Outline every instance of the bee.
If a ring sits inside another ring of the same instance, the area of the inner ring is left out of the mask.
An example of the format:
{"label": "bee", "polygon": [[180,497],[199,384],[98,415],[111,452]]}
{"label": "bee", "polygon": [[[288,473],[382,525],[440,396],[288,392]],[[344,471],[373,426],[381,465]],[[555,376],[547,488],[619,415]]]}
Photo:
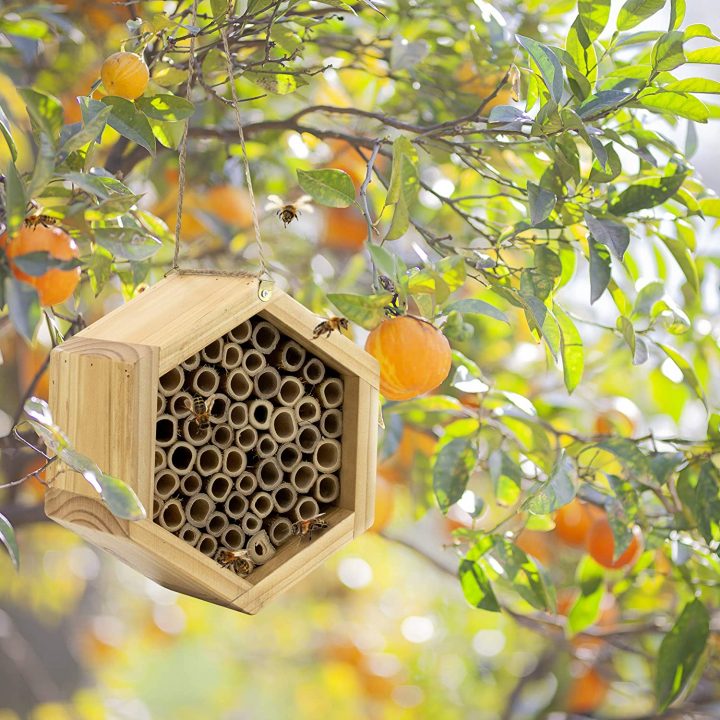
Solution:
{"label": "bee", "polygon": [[235,573],[244,577],[250,574],[255,567],[252,561],[249,557],[247,550],[241,550],[235,551],[227,549],[221,549],[217,555],[217,559],[221,566],[225,568],[230,568]]}
{"label": "bee", "polygon": [[313,213],[313,209],[310,203],[311,197],[307,195],[303,195],[299,199],[292,203],[287,203],[277,195],[269,195],[265,210],[275,210],[277,216],[283,223],[285,227],[294,220],[298,219],[302,211]]}
{"label": "bee", "polygon": [[302,537],[308,537],[309,541],[312,541],[312,535],[314,531],[325,529],[329,527],[328,521],[324,517],[325,513],[321,513],[306,520],[300,520],[293,524],[292,529],[292,534]]}
{"label": "bee", "polygon": [[313,335],[313,339],[316,339],[322,336],[329,337],[333,331],[341,332],[349,329],[349,322],[347,318],[334,316],[320,323],[314,328]]}
{"label": "bee", "polygon": [[203,430],[209,427],[212,408],[217,395],[212,395],[210,398],[206,399],[199,395],[193,397],[191,406],[186,399],[185,404],[186,409],[190,411],[198,428]]}
{"label": "bee", "polygon": [[58,219],[54,217],[42,214],[38,214],[36,215],[28,215],[24,221],[24,226],[32,228],[36,228],[40,225],[47,227],[53,226],[58,223]]}

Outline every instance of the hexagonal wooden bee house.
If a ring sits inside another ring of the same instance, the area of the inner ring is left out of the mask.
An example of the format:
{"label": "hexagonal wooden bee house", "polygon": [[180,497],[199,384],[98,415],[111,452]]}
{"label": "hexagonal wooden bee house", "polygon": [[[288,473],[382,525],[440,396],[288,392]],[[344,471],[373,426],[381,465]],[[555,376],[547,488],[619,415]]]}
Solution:
{"label": "hexagonal wooden bee house", "polygon": [[373,518],[379,378],[376,361],[338,332],[312,338],[319,318],[277,288],[265,303],[258,298],[258,279],[220,276],[172,275],[79,333],[52,352],[50,402],[54,418],[78,450],[134,489],[148,512],[147,520],[132,522],[115,518],[83,478],[56,462],[45,504],[48,516],[116,556],[165,587],[247,613],[256,613],[264,603],[308,574],[327,557],[370,526]]}

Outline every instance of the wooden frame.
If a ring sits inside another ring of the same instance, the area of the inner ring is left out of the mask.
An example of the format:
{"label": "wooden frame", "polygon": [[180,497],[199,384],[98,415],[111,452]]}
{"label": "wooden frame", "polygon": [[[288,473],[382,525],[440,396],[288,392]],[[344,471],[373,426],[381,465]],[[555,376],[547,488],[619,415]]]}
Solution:
{"label": "wooden frame", "polygon": [[311,333],[320,319],[277,288],[267,302],[259,300],[257,279],[219,276],[172,275],[92,325],[53,351],[50,364],[50,404],[55,420],[78,450],[92,458],[103,470],[122,479],[135,490],[146,509],[152,508],[156,393],[159,376],[245,320],[259,314],[308,349],[342,376],[345,386],[341,489],[338,506],[328,514],[329,528],[312,540],[294,537],[246,579],[236,575],[154,523],[151,517],[135,523],[115,518],[83,478],[56,462],[51,468],[45,506],[47,515],[170,589],[253,615],[269,600],[305,576],[334,552],[373,524],[379,376],[376,360],[339,333],[314,340]]}

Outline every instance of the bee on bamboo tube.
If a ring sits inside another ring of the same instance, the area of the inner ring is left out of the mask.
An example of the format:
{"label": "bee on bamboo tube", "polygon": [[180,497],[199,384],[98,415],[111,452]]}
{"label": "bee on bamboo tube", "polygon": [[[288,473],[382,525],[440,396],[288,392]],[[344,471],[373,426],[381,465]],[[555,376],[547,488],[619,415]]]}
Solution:
{"label": "bee on bamboo tube", "polygon": [[216,395],[212,395],[211,397],[206,399],[199,395],[192,397],[192,404],[186,398],[185,404],[186,409],[193,415],[193,418],[199,429],[204,430],[209,426],[212,409],[215,401]]}
{"label": "bee on bamboo tube", "polygon": [[235,551],[227,549],[222,549],[218,552],[217,559],[221,566],[229,568],[239,575],[244,577],[250,574],[254,568],[254,564],[250,558],[247,550],[239,550]]}
{"label": "bee on bamboo tube", "polygon": [[292,535],[298,535],[302,538],[306,536],[310,542],[313,538],[313,532],[328,528],[328,521],[324,517],[325,513],[321,513],[311,518],[295,522],[292,527]]}
{"label": "bee on bamboo tube", "polygon": [[302,211],[313,213],[313,209],[310,203],[310,196],[304,195],[294,202],[288,203],[277,195],[269,195],[266,210],[275,210],[277,217],[283,222],[284,228],[293,221],[298,219]]}
{"label": "bee on bamboo tube", "polygon": [[349,327],[349,322],[347,318],[334,316],[320,323],[314,328],[312,339],[316,339],[324,335],[326,338],[331,336],[332,332],[336,331],[341,333],[343,330],[347,331]]}

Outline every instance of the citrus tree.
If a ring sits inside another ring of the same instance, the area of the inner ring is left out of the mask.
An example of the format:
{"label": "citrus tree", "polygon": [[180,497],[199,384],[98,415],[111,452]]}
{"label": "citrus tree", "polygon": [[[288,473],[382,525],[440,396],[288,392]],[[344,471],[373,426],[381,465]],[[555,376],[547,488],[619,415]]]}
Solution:
{"label": "citrus tree", "polygon": [[[652,686],[658,711],[717,701],[712,620],[718,606],[720,500],[718,396],[711,382],[720,370],[716,337],[717,259],[708,240],[720,201],[693,171],[697,125],[720,116],[720,82],[707,78],[707,67],[720,64],[720,40],[706,24],[685,24],[685,0],[569,1],[545,4],[530,0],[424,2],[214,0],[115,4],[63,0],[56,6],[6,2],[0,10],[2,48],[2,236],[0,240],[0,323],[14,328],[35,365],[4,409],[9,419],[2,443],[7,484],[0,535],[14,559],[19,554],[13,527],[41,519],[41,510],[22,501],[22,489],[56,453],[72,466],[88,469],[42,404],[47,351],[124,297],[131,298],[172,268],[178,204],[179,266],[231,271],[263,269],[320,316],[340,315],[380,363],[383,397],[376,531],[427,555],[415,536],[386,528],[397,486],[408,487],[414,516],[442,512],[452,532],[450,543],[466,602],[482,611],[499,612],[569,645],[580,664],[564,707],[579,714],[594,712],[615,678],[614,650],[631,653],[643,666],[633,681]],[[120,482],[91,467],[90,478],[118,514],[134,517],[143,511]],[[35,438],[24,416],[51,452],[28,470]]]}

